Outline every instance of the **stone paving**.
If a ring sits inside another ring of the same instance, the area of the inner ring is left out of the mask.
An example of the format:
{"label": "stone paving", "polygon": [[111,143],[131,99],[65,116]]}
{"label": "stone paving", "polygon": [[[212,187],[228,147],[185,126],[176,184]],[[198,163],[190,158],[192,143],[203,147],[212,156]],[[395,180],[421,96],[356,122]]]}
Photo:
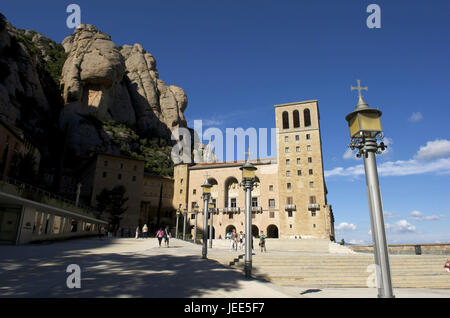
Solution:
{"label": "stone paving", "polygon": [[[147,297],[176,298],[203,297],[234,298],[243,298],[292,297],[292,294],[283,291],[273,284],[253,279],[246,280],[240,272],[224,266],[213,260],[201,260],[201,246],[177,240],[171,240],[171,248],[159,247],[155,238],[135,240],[126,238],[105,240],[94,239],[81,239],[63,242],[38,245],[12,246],[0,246],[0,297]],[[71,274],[66,271],[68,264],[78,264],[81,269],[81,289],[69,289],[66,285],[67,277]]]}
{"label": "stone paving", "polygon": [[[211,259],[205,260],[201,259],[201,246],[179,240],[172,239],[170,248],[159,247],[155,238],[143,239],[126,238],[101,240],[95,239],[79,239],[63,242],[35,245],[13,246],[0,246],[0,297],[132,297],[187,298],[207,297],[224,298],[288,298],[292,297],[311,298],[329,297],[338,298],[377,298],[377,290],[373,288],[314,288],[279,286],[257,279],[245,279],[241,271],[221,264],[213,259],[222,257],[232,259],[243,251],[234,252],[219,246],[208,251]],[[450,298],[450,290],[440,290],[404,288],[393,290],[397,298],[411,297],[415,298],[438,297]],[[69,275],[66,271],[68,264],[78,264],[81,269],[81,289],[69,289],[66,285],[66,280]],[[269,251],[274,254],[284,252]]]}

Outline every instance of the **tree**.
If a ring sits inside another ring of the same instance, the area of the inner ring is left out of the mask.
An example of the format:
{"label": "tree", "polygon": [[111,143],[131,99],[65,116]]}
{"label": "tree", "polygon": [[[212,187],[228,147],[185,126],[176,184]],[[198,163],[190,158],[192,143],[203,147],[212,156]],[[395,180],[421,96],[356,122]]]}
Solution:
{"label": "tree", "polygon": [[10,169],[9,174],[10,177],[29,184],[36,185],[38,177],[36,170],[37,163],[34,154],[30,151],[29,151],[25,153],[17,153],[13,158]]}
{"label": "tree", "polygon": [[345,241],[344,238],[342,238],[340,244],[341,245],[345,245]]}
{"label": "tree", "polygon": [[129,199],[125,197],[126,189],[123,185],[118,185],[111,190],[103,189],[96,197],[97,204],[97,208],[100,212],[99,218],[102,213],[107,213],[109,216],[109,220],[114,227],[118,227],[122,218],[121,216],[128,208],[123,206]]}

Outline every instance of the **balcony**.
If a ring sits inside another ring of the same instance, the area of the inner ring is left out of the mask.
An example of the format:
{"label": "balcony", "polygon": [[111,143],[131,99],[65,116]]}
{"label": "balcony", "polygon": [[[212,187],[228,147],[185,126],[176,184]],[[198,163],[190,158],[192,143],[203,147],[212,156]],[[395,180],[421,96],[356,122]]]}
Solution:
{"label": "balcony", "polygon": [[320,208],[320,204],[316,203],[311,203],[307,205],[309,211],[310,210],[319,210]]}
{"label": "balcony", "polygon": [[219,211],[219,209],[215,208],[209,208],[209,212],[212,213],[217,214]]}
{"label": "balcony", "polygon": [[263,212],[262,207],[258,206],[254,207],[251,207],[251,211],[257,213],[261,213]]}
{"label": "balcony", "polygon": [[296,211],[296,205],[294,204],[286,204],[285,206],[285,210],[288,211]]}
{"label": "balcony", "polygon": [[226,207],[223,209],[223,213],[240,213],[240,208],[238,207]]}

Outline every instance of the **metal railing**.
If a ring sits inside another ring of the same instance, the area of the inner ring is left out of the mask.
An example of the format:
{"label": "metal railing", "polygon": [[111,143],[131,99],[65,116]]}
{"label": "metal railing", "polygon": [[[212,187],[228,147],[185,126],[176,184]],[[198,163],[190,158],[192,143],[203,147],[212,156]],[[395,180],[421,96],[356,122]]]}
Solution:
{"label": "metal railing", "polygon": [[16,186],[19,191],[29,191],[39,196],[44,196],[51,199],[62,202],[66,204],[93,214],[95,216],[101,212],[92,207],[81,204],[76,205],[75,201],[71,200],[59,195],[57,195],[46,190],[29,184],[13,178],[9,177],[5,177],[4,179],[0,179],[0,183],[5,183]]}
{"label": "metal railing", "polygon": [[307,205],[309,211],[310,210],[315,210],[320,209],[320,204],[316,203],[311,203]]}
{"label": "metal railing", "polygon": [[296,205],[294,204],[286,204],[285,206],[285,210],[290,211],[296,211]]}

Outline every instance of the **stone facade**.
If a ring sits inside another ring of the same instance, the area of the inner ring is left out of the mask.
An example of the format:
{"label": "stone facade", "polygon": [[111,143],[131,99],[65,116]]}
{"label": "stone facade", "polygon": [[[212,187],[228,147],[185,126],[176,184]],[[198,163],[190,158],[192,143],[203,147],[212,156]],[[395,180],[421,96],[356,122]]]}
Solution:
{"label": "stone facade", "polygon": [[[256,166],[257,186],[252,192],[253,234],[258,234],[262,229],[270,237],[293,238],[325,238],[334,240],[334,219],[331,207],[327,202],[326,196],[327,192],[324,180],[318,104],[316,100],[278,105],[275,105],[275,116],[277,131],[278,158],[250,161]],[[195,205],[199,205],[202,212],[203,207],[201,186],[204,182],[206,174],[212,186],[211,197],[215,207],[213,217],[213,234],[215,238],[224,238],[227,232],[234,228],[239,232],[245,229],[245,202],[244,191],[239,185],[241,178],[240,168],[244,162],[224,162],[226,163],[180,164],[174,168],[174,206],[182,210],[187,208],[189,215],[189,225],[193,227],[195,220],[193,213]],[[200,212],[197,221],[198,228],[202,230],[203,216]]]}
{"label": "stone facade", "polygon": [[23,131],[16,127],[1,120],[0,121],[0,179],[5,180],[9,173],[12,161],[13,161],[16,154],[24,154],[28,152],[32,153],[36,162],[35,171],[38,171],[41,155],[37,147],[24,135]]}
{"label": "stone facade", "polygon": [[143,180],[143,188],[141,198],[141,210],[140,219],[150,227],[150,231],[154,231],[158,230],[154,227],[158,224],[170,224],[173,219],[174,213],[174,207],[172,203],[174,191],[174,183],[172,178],[156,175],[152,175],[145,173]]}

